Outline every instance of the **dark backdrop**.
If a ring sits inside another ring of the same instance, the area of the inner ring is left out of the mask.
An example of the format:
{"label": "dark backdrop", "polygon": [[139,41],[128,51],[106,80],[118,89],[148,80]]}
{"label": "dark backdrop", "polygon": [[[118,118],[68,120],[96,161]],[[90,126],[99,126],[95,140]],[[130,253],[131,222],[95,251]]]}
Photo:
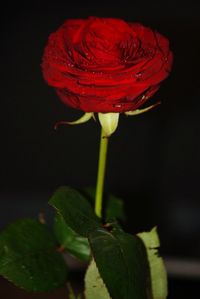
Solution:
{"label": "dark backdrop", "polygon": [[49,34],[60,26],[65,19],[91,16],[118,17],[133,22],[137,21],[156,29],[169,38],[175,59],[172,73],[154,97],[155,101],[162,100],[162,105],[143,115],[128,118],[121,115],[119,129],[111,138],[108,156],[106,189],[124,198],[128,217],[128,231],[135,232],[158,225],[162,242],[162,250],[166,255],[200,257],[200,248],[199,233],[200,229],[199,152],[200,143],[199,139],[200,125],[199,119],[200,111],[199,62],[200,44],[199,40],[200,22],[199,15],[200,1],[170,1],[104,1],[83,1],[47,2],[43,1],[32,3],[27,1],[27,4],[16,4],[9,2],[1,10],[1,126],[1,183],[0,198],[1,202],[0,221],[1,226],[21,216],[36,216],[40,208],[44,208],[50,194],[60,185],[66,184],[75,187],[94,185],[96,180],[99,134],[99,125],[92,121],[80,126],[62,127],[57,131],[53,131],[53,125],[60,120],[74,120],[82,113],[64,106],[59,100],[52,89],[46,85],[42,77],[40,66],[42,54]]}

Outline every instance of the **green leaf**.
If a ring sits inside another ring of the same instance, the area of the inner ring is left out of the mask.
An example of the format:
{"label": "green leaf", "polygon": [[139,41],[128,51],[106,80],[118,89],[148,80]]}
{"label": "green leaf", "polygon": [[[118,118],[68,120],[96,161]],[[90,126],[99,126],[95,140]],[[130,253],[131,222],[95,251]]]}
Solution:
{"label": "green leaf", "polygon": [[105,285],[100,275],[94,259],[93,258],[87,270],[85,277],[85,295],[86,299],[111,299],[111,298]]}
{"label": "green leaf", "polygon": [[[122,199],[112,194],[104,194],[105,209],[104,210],[105,218],[107,221],[111,221],[116,219],[124,221],[126,220],[126,217],[124,209],[124,203]],[[81,193],[87,198],[90,203],[94,204],[95,200],[95,188],[93,187],[88,187],[82,190],[81,189]]]}
{"label": "green leaf", "polygon": [[62,245],[69,253],[83,261],[88,261],[91,253],[88,240],[87,238],[82,237],[75,232],[66,224],[64,220],[61,216],[57,214],[55,217],[54,226],[54,231],[57,239],[60,245]]}
{"label": "green leaf", "polygon": [[107,220],[117,219],[120,220],[125,221],[126,219],[124,208],[124,204],[123,200],[111,194],[108,197],[106,205],[105,214],[106,221]]}
{"label": "green leaf", "polygon": [[103,229],[98,229],[90,234],[89,240],[94,258],[100,274],[107,288],[112,299],[147,299],[149,288],[148,282],[149,278],[149,271],[147,257],[145,248],[142,242],[138,237],[130,235],[121,231],[116,230],[111,233]]}
{"label": "green leaf", "polygon": [[74,190],[69,187],[60,187],[55,193],[50,200],[48,204],[52,205],[63,218],[67,225],[78,234],[86,238],[90,232],[94,230],[100,226],[100,221],[98,217],[94,213],[89,203],[78,191]]}
{"label": "green leaf", "polygon": [[64,285],[67,275],[67,268],[63,258],[56,250],[56,241],[45,225],[38,222],[38,221],[30,219],[22,219],[24,220],[19,220],[14,223],[9,225],[5,230],[0,233],[0,275],[12,282],[17,286],[25,289],[28,291],[32,291],[39,292],[52,290]]}
{"label": "green leaf", "polygon": [[138,235],[142,240],[143,241],[145,246],[146,246],[147,253],[150,269],[151,282],[152,294],[152,298],[155,299],[163,299],[167,298],[168,291],[167,280],[167,274],[163,260],[159,255],[158,251],[158,247],[160,247],[160,243],[159,238],[156,227],[154,227],[150,232],[146,232],[140,233]]}

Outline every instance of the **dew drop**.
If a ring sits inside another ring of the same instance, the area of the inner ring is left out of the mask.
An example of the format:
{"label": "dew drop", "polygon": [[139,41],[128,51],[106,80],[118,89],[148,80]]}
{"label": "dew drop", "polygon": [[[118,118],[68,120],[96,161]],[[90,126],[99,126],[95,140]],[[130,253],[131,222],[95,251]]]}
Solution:
{"label": "dew drop", "polygon": [[113,104],[113,107],[116,108],[121,108],[122,106],[122,104]]}
{"label": "dew drop", "polygon": [[137,44],[135,43],[133,43],[133,48],[136,48],[137,46]]}
{"label": "dew drop", "polygon": [[166,62],[168,61],[168,57],[166,56],[162,59]]}
{"label": "dew drop", "polygon": [[70,63],[67,64],[68,66],[73,68],[74,66],[74,64]]}
{"label": "dew drop", "polygon": [[143,73],[139,72],[135,74],[135,76],[137,79],[141,79],[142,74]]}
{"label": "dew drop", "polygon": [[146,98],[146,96],[144,94],[141,98],[141,100],[147,99]]}

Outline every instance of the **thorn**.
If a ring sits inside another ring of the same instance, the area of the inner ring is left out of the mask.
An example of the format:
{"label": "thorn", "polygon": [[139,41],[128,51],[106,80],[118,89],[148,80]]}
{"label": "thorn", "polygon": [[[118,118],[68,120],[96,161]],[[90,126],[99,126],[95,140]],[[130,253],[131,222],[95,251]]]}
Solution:
{"label": "thorn", "polygon": [[42,224],[46,224],[45,215],[43,212],[40,212],[38,215],[38,221]]}
{"label": "thorn", "polygon": [[111,232],[113,228],[112,223],[107,223],[103,225],[103,229],[104,228],[109,232]]}
{"label": "thorn", "polygon": [[65,251],[65,249],[64,245],[59,246],[57,249],[56,247],[56,251],[61,253]]}

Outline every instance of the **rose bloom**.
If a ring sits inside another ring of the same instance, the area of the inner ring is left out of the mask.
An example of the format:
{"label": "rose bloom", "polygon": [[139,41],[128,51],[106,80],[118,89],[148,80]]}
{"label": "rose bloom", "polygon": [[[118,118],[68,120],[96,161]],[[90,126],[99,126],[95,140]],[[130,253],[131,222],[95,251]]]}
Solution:
{"label": "rose bloom", "polygon": [[43,74],[45,79],[49,85],[54,87],[59,97],[65,104],[77,109],[87,112],[103,112],[101,113],[134,111],[139,107],[158,90],[160,84],[169,74],[171,70],[173,55],[169,48],[169,43],[168,39],[156,31],[137,23],[129,23],[119,19],[91,17],[87,19],[69,19],[55,32],[51,34],[44,52],[42,64]]}

